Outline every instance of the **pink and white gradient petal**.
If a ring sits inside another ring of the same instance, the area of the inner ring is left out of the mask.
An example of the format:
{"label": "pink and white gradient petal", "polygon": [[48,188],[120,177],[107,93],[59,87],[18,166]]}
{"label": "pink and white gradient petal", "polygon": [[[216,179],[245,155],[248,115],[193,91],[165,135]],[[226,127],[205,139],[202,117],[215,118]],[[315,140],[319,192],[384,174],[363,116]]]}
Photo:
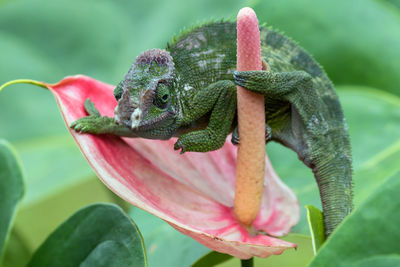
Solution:
{"label": "pink and white gradient petal", "polygon": [[[172,149],[175,140],[165,141],[121,138],[110,135],[102,135],[80,134],[70,130],[82,152],[101,180],[115,193],[128,202],[153,214],[166,221],[179,231],[193,238],[211,249],[244,259],[254,256],[267,257],[273,254],[281,254],[284,250],[296,247],[295,244],[262,234],[251,236],[236,220],[232,211],[233,206],[236,158],[236,148],[228,141],[222,149],[207,153],[194,153],[188,152],[182,155]],[[114,108],[117,103],[113,95],[113,86],[106,84],[85,76],[72,76],[64,79],[57,84],[47,86],[55,97],[67,126],[79,118],[86,115],[83,104],[88,97],[94,102],[101,114],[112,117]],[[254,227],[276,237],[287,234],[292,226],[296,224],[299,218],[299,207],[296,197],[290,189],[282,183],[274,171],[268,159],[266,159],[267,169],[261,209],[254,223]]]}

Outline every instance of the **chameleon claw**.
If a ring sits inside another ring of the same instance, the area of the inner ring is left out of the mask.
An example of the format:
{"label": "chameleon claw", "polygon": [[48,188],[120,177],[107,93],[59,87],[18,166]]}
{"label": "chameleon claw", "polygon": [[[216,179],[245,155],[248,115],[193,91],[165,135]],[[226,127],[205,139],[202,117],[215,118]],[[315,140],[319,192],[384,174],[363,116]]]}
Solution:
{"label": "chameleon claw", "polygon": [[233,75],[234,79],[234,82],[238,85],[244,87],[245,87],[246,81],[247,80],[243,74],[240,74],[242,73],[238,71],[234,71]]}
{"label": "chameleon claw", "polygon": [[240,141],[238,130],[238,127],[235,127],[232,134],[231,139],[231,143],[234,145],[239,145]]}
{"label": "chameleon claw", "polygon": [[240,144],[240,141],[239,137],[235,137],[232,135],[231,139],[231,143],[236,146]]}
{"label": "chameleon claw", "polygon": [[185,153],[185,150],[184,145],[181,144],[181,142],[179,142],[179,139],[174,145],[174,150],[181,150],[180,153],[181,154]]}

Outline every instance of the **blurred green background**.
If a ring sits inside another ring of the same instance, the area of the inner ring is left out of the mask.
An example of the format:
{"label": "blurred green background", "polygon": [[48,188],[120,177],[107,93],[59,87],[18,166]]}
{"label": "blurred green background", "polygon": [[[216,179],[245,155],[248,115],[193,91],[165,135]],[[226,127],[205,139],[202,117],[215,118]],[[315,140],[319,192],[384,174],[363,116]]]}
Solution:
{"label": "blurred green background", "polygon": [[[0,84],[13,79],[25,78],[54,83],[69,75],[84,74],[111,84],[116,84],[121,80],[137,55],[145,50],[156,47],[163,48],[180,30],[211,19],[234,18],[241,7],[250,6],[255,9],[260,22],[264,22],[294,39],[320,62],[337,88],[349,126],[353,150],[355,182],[355,199],[356,207],[364,201],[376,187],[389,177],[400,175],[400,110],[400,2],[396,0],[292,0],[268,1],[210,0],[196,1],[174,0],[163,1],[113,0],[0,0]],[[21,157],[26,176],[26,192],[14,223],[13,232],[3,266],[24,266],[30,255],[54,228],[83,205],[99,201],[108,201],[120,204],[132,215],[144,235],[150,266],[188,266],[209,250],[191,239],[178,233],[162,221],[130,206],[118,199],[97,179],[67,131],[52,95],[43,89],[27,85],[13,85],[0,93],[0,137],[11,142]],[[318,192],[310,170],[301,164],[294,153],[272,143],[267,150],[279,175],[297,193],[302,209],[301,221],[292,231],[309,236],[303,205],[310,204],[320,207]],[[287,238],[300,243],[298,251],[285,252],[286,257],[274,257],[256,263],[287,266],[296,261],[296,266],[306,266],[312,256],[311,245],[308,237],[295,234]],[[226,266],[235,266],[228,262]]]}

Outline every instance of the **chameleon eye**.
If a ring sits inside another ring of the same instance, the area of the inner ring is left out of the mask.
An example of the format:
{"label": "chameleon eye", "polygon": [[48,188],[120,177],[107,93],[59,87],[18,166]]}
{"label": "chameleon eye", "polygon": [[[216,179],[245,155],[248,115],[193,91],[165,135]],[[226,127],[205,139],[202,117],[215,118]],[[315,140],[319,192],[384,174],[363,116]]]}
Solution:
{"label": "chameleon eye", "polygon": [[123,93],[123,85],[121,81],[116,88],[114,90],[114,95],[117,101],[120,99]]}
{"label": "chameleon eye", "polygon": [[156,93],[153,100],[153,104],[157,107],[161,109],[165,109],[167,106],[169,101],[170,95],[169,89],[168,86],[162,83],[159,83],[156,89]]}

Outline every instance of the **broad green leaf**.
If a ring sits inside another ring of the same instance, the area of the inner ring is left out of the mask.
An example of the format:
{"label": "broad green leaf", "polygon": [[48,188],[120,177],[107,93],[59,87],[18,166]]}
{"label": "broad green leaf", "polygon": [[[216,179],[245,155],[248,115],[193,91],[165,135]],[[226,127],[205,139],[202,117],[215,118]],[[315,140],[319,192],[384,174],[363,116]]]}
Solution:
{"label": "broad green leaf", "polygon": [[[267,258],[254,258],[254,267],[281,267],[285,266],[306,267],[310,262],[314,256],[310,238],[311,237],[297,234],[290,234],[282,239],[291,242],[296,243],[298,246],[297,250],[293,249],[287,250],[281,255],[273,255]],[[240,260],[237,258],[231,258],[231,259],[223,263],[216,265],[218,267],[236,267],[240,266]]]}
{"label": "broad green leaf", "polygon": [[381,184],[389,177],[395,174],[400,170],[400,166],[397,160],[400,155],[400,115],[400,98],[391,94],[370,88],[360,87],[339,87],[343,90],[341,95],[345,113],[349,126],[351,140],[352,146],[354,174],[354,187],[355,205],[358,206]]}
{"label": "broad green leaf", "polygon": [[[352,147],[355,206],[359,206],[364,200],[369,195],[386,179],[399,171],[400,167],[398,160],[400,156],[400,106],[400,100],[397,96],[371,88],[345,86],[347,87],[337,87],[348,125]],[[299,199],[300,207],[310,204],[321,209],[319,193],[311,170],[298,160],[297,155],[289,149],[284,148],[280,145],[274,143],[267,145],[267,151],[275,168],[279,175],[294,191]],[[306,211],[302,208],[300,223],[294,227],[292,231],[306,234],[309,233],[306,217]]]}
{"label": "broad green leaf", "polygon": [[21,236],[16,230],[14,226],[8,238],[7,245],[5,249],[2,263],[0,266],[6,267],[10,266],[15,267],[25,267],[31,256],[31,250],[27,246],[25,240],[25,236]]}
{"label": "broad green leaf", "polygon": [[225,254],[214,251],[211,251],[196,261],[191,267],[205,267],[214,266],[218,264],[220,264],[232,258],[232,256],[228,254]]}
{"label": "broad green leaf", "polygon": [[186,267],[191,265],[198,259],[208,253],[210,250],[191,238],[179,232],[162,220],[142,210],[135,207],[132,207],[131,211],[129,212],[130,216],[134,219],[140,229],[147,248],[147,251],[149,266],[154,267],[174,266],[175,267]]}
{"label": "broad green leaf", "polygon": [[5,246],[17,206],[24,193],[24,187],[23,176],[20,164],[15,152],[8,142],[0,139],[0,264]]}
{"label": "broad green leaf", "polygon": [[372,266],[376,267],[385,266],[397,266],[400,262],[400,231],[397,229],[400,224],[400,215],[398,211],[400,206],[400,199],[398,196],[400,189],[400,171],[388,179],[360,206],[337,228],[321,249],[309,267],[326,266]]}
{"label": "broad green leaf", "polygon": [[266,22],[273,27],[283,31],[295,40],[313,55],[325,69],[335,84],[349,84],[370,86],[389,91],[395,94],[400,94],[400,76],[398,71],[400,67],[400,37],[398,33],[400,26],[400,15],[396,7],[374,0],[341,0],[331,1],[309,0],[294,0],[266,1],[260,0],[253,6],[260,21]]}
{"label": "broad green leaf", "polygon": [[313,246],[314,255],[316,255],[319,249],[325,241],[325,232],[324,228],[323,215],[321,211],[315,207],[311,205],[306,205],[307,213],[307,219],[311,235],[312,242]]}
{"label": "broad green leaf", "polygon": [[28,266],[57,266],[62,267],[71,266],[113,266],[117,267],[130,266],[147,266],[144,244],[139,230],[129,217],[128,218],[118,206],[107,204],[94,204],[78,211],[62,224],[54,231],[34,254]]}
{"label": "broad green leaf", "polygon": [[79,209],[91,204],[101,202],[109,202],[119,204],[117,200],[118,197],[113,193],[95,176],[80,183],[75,184],[72,186],[66,186],[63,190],[59,190],[48,196],[32,203],[28,203],[20,208],[14,224],[14,228],[17,232],[19,236],[23,238],[24,243],[31,252],[35,251],[45,240],[51,233],[55,229],[69,217]]}
{"label": "broad green leaf", "polygon": [[400,0],[382,0],[384,3],[385,1],[391,4],[400,9]]}
{"label": "broad green leaf", "polygon": [[372,267],[370,266],[377,267],[396,267],[400,266],[400,255],[386,255],[382,256],[379,256],[369,257],[365,259],[362,259],[354,263],[352,266],[357,267]]}

